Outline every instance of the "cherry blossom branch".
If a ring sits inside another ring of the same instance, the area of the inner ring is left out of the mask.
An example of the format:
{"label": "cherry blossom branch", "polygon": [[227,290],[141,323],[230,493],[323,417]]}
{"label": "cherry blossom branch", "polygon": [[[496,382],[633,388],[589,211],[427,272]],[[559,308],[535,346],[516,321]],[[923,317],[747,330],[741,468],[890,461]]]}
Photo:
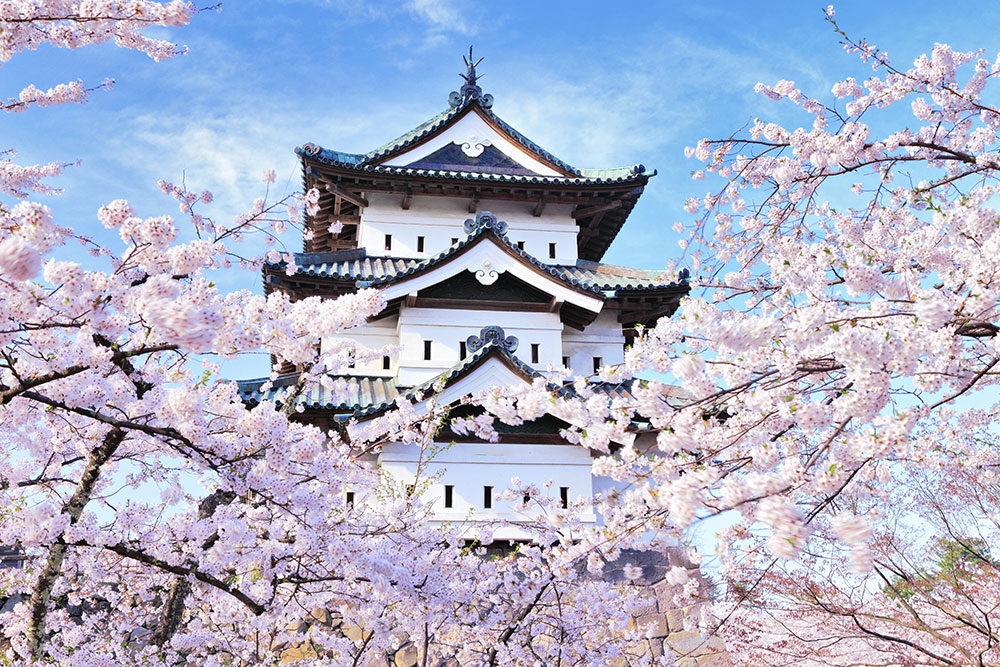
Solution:
{"label": "cherry blossom branch", "polygon": [[[30,620],[27,630],[27,645],[32,658],[37,659],[42,658],[42,644],[45,634],[45,622],[53,587],[60,574],[66,553],[65,543],[56,542],[50,546],[44,565],[39,575],[28,603],[30,611]],[[90,452],[87,465],[83,472],[72,497],[62,508],[62,513],[69,516],[71,525],[77,522],[90,499],[99,478],[103,465],[109,460],[125,438],[125,431],[115,428],[106,433],[100,446]]]}

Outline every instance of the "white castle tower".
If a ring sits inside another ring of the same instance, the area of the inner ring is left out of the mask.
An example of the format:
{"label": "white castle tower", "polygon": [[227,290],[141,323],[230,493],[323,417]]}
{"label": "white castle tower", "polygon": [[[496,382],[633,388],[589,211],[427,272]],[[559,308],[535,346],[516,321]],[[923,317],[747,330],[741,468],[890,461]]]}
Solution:
{"label": "white castle tower", "polygon": [[[576,374],[591,375],[601,366],[621,363],[637,325],[653,325],[658,318],[671,315],[688,288],[685,279],[599,263],[653,175],[641,165],[607,169],[578,169],[551,155],[493,113],[493,98],[481,90],[470,51],[463,87],[449,96],[449,108],[408,133],[366,154],[348,154],[307,143],[296,151],[302,160],[305,187],[321,191],[320,212],[306,222],[311,234],[295,259],[297,270],[289,277],[283,264],[264,266],[265,290],[280,290],[295,298],[317,295],[335,297],[370,285],[382,290],[389,305],[365,326],[347,333],[365,347],[400,346],[400,355],[357,364],[345,374],[351,398],[335,397],[320,385],[298,397],[304,419],[325,427],[333,420],[368,420],[393,407],[400,394],[415,400],[437,383],[445,387],[439,401],[450,402],[491,386],[520,386],[553,368],[570,367]],[[515,478],[540,486],[549,480],[563,502],[590,497],[609,483],[591,475],[592,453],[558,435],[569,424],[549,415],[517,428],[499,428],[499,442],[488,442],[443,431],[439,438],[450,445],[435,457],[427,474],[441,475],[425,492],[438,521],[499,521],[507,526],[494,534],[497,541],[522,539],[517,504],[495,497]],[[414,476],[420,453],[413,445],[390,443],[376,454],[380,469],[403,483]],[[292,372],[265,386],[265,380],[241,382],[241,392],[250,404],[267,399],[278,401],[296,377]],[[598,384],[598,390],[626,397],[631,384]],[[582,521],[600,522],[591,510]],[[330,231],[332,222],[342,223],[340,233]]]}

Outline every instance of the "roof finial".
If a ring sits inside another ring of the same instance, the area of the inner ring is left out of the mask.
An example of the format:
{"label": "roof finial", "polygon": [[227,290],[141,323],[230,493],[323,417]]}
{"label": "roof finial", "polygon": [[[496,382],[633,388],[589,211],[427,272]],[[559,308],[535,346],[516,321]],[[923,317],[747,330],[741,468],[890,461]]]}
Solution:
{"label": "roof finial", "polygon": [[453,91],[449,96],[449,102],[452,107],[463,106],[467,101],[476,100],[484,107],[488,108],[492,105],[493,97],[488,94],[483,94],[482,89],[478,84],[478,79],[481,75],[476,72],[476,67],[482,62],[483,58],[475,60],[473,56],[473,48],[470,44],[468,57],[463,55],[463,60],[466,66],[466,73],[461,75],[465,83],[458,92]]}
{"label": "roof finial", "polygon": [[476,68],[483,60],[482,56],[477,62],[473,58],[473,47],[470,45],[468,57],[463,56],[463,60],[467,68],[466,74],[460,76],[465,80],[467,86],[477,87],[477,75]]}

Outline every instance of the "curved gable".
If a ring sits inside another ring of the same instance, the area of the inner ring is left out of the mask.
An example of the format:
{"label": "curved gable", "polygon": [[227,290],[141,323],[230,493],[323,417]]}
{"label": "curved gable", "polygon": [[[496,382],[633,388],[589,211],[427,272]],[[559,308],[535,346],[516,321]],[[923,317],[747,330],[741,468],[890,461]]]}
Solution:
{"label": "curved gable", "polygon": [[[443,149],[453,145],[462,148],[469,157],[478,157],[488,147],[492,146],[495,153],[500,153],[523,170],[535,175],[575,178],[579,176],[576,170],[555,158],[512,128],[489,110],[483,108],[477,100],[471,99],[461,106],[439,115],[415,130],[366,156],[365,163],[369,165],[408,166],[422,161]],[[475,164],[463,169],[469,171],[477,171]]]}
{"label": "curved gable", "polygon": [[508,241],[491,229],[481,228],[476,235],[436,257],[417,264],[401,275],[394,275],[364,283],[364,286],[375,286],[381,289],[387,301],[411,295],[452,278],[465,271],[472,272],[482,285],[489,285],[496,281],[501,274],[507,273],[545,293],[557,302],[568,303],[596,314],[602,310],[605,299],[601,293],[583,287],[557,275],[539,263],[531,261],[528,256],[510,245]]}

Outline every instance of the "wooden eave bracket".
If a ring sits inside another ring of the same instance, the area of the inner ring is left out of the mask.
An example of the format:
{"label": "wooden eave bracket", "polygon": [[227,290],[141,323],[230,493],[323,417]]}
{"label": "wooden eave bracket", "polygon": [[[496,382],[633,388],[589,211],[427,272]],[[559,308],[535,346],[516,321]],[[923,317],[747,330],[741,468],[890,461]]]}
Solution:
{"label": "wooden eave bracket", "polygon": [[342,199],[354,204],[360,208],[367,208],[369,204],[368,200],[363,196],[357,193],[350,192],[342,188],[336,184],[324,180],[325,189],[332,194]]}
{"label": "wooden eave bracket", "polygon": [[544,193],[539,195],[538,202],[533,209],[532,213],[534,217],[540,217],[546,205]]}
{"label": "wooden eave bracket", "polygon": [[369,205],[368,200],[361,194],[349,191],[343,188],[337,183],[331,180],[313,167],[308,167],[306,175],[316,179],[317,183],[321,183],[326,191],[333,195],[349,202],[361,208],[367,208]]}
{"label": "wooden eave bracket", "polygon": [[617,199],[607,203],[583,208],[579,208],[573,211],[571,215],[573,219],[581,219],[590,217],[600,213],[620,208],[624,205],[621,199]]}

